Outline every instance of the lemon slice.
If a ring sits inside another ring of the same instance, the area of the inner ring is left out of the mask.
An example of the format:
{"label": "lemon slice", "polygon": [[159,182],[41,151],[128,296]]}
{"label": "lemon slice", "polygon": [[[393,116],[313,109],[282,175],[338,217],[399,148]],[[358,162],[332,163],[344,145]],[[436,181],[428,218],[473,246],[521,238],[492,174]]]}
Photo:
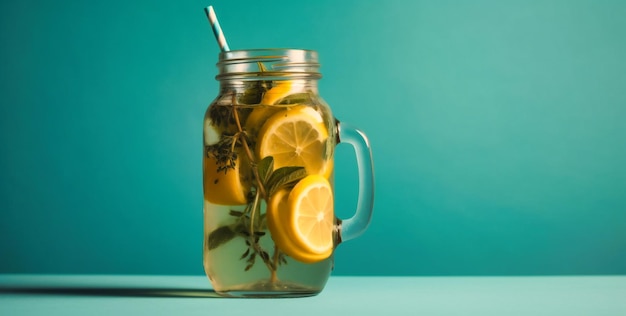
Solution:
{"label": "lemon slice", "polygon": [[283,188],[275,193],[270,199],[267,208],[267,221],[271,236],[278,248],[284,253],[296,260],[306,263],[312,263],[320,261],[327,258],[330,254],[317,254],[308,252],[295,245],[291,233],[292,229],[289,228],[289,215],[290,211],[288,201],[290,190]]}
{"label": "lemon slice", "polygon": [[256,105],[248,117],[245,123],[244,127],[248,134],[252,139],[256,139],[260,129],[265,121],[270,117],[277,112],[282,109],[278,107],[261,105]]}
{"label": "lemon slice", "polygon": [[203,174],[204,198],[208,201],[214,204],[227,205],[243,205],[247,203],[246,196],[250,189],[249,176],[247,176],[249,167],[244,162],[240,154],[235,162],[235,167],[230,169],[224,170],[217,172],[218,168],[217,161],[211,157],[203,157]]}
{"label": "lemon slice", "polygon": [[294,187],[288,197],[288,221],[285,226],[292,235],[294,245],[305,253],[326,256],[326,257],[331,255],[333,247],[334,209],[334,203],[332,187],[326,178],[320,175],[310,175],[298,182]]}
{"label": "lemon slice", "polygon": [[275,86],[269,89],[264,95],[259,105],[255,106],[245,122],[245,129],[251,135],[256,135],[259,131],[263,124],[268,118],[281,109],[280,107],[272,106],[278,101],[295,92],[292,81],[276,81]]}
{"label": "lemon slice", "polygon": [[280,81],[276,81],[273,87],[266,91],[261,101],[261,104],[266,105],[273,105],[277,103],[281,99],[289,95],[297,92],[297,86],[294,86],[293,81],[287,80]]}
{"label": "lemon slice", "polygon": [[333,175],[333,169],[334,163],[333,159],[330,159],[325,162],[324,167],[321,173],[320,174],[330,181]]}
{"label": "lemon slice", "polygon": [[258,133],[257,154],[262,159],[271,155],[274,159],[274,168],[276,169],[287,166],[304,166],[308,174],[324,174],[328,172],[328,166],[323,154],[325,143],[328,137],[328,131],[321,116],[315,109],[305,106],[296,106],[289,109],[281,110],[270,117]]}

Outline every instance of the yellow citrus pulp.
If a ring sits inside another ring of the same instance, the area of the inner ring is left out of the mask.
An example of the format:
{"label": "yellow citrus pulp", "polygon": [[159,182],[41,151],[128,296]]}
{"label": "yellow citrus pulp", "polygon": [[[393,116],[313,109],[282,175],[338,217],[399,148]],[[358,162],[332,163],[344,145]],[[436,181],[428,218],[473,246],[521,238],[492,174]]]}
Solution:
{"label": "yellow citrus pulp", "polygon": [[309,175],[297,183],[291,191],[283,188],[275,193],[270,199],[267,209],[267,223],[273,239],[278,248],[286,254],[299,261],[309,263],[320,261],[329,257],[333,252],[334,207],[332,187],[326,178],[320,175]]}
{"label": "yellow citrus pulp", "polygon": [[203,162],[204,182],[203,180],[204,190],[204,196],[206,200],[214,204],[227,205],[242,205],[247,203],[246,195],[250,188],[249,177],[245,176],[249,168],[247,163],[243,160],[239,154],[235,162],[235,167],[227,169],[226,171],[222,170],[218,172],[218,167],[216,159],[212,157],[204,157]]}
{"label": "yellow citrus pulp", "polygon": [[274,160],[274,168],[276,169],[287,166],[304,166],[308,174],[322,174],[329,177],[332,171],[332,164],[325,160],[324,153],[324,148],[329,135],[322,116],[313,108],[299,105],[279,111],[270,117],[260,130],[258,135],[257,154],[261,159],[268,156],[272,156]]}
{"label": "yellow citrus pulp", "polygon": [[286,80],[281,81],[276,81],[274,86],[264,93],[261,104],[266,105],[273,105],[288,95],[296,93],[299,87],[294,85],[292,81]]}
{"label": "yellow citrus pulp", "polygon": [[281,109],[281,107],[271,106],[276,104],[276,102],[293,93],[296,92],[291,81],[277,81],[274,87],[270,88],[263,96],[260,105],[256,106],[250,114],[245,123],[245,129],[248,131],[249,135],[256,135],[264,122],[272,115]]}

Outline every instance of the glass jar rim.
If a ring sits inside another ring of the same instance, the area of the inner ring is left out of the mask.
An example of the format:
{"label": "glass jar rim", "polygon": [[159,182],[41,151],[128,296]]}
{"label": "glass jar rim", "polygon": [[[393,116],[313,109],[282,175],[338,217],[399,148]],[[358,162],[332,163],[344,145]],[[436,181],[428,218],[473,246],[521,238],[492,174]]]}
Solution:
{"label": "glass jar rim", "polygon": [[257,80],[268,77],[307,77],[313,79],[320,79],[318,54],[316,50],[289,48],[258,48],[256,49],[242,49],[229,51],[220,53],[217,65],[219,71],[216,80],[234,79],[249,80]]}

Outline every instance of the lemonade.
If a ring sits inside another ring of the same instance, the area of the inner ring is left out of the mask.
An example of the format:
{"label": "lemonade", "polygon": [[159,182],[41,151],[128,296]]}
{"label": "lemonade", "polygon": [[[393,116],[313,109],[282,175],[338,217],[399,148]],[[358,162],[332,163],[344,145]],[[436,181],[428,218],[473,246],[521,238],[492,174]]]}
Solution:
{"label": "lemonade", "polygon": [[[216,291],[222,294],[236,296],[259,296],[270,295],[294,296],[313,295],[322,290],[333,267],[332,252],[337,243],[337,220],[334,215],[333,178],[333,154],[336,141],[335,121],[328,107],[318,96],[316,82],[292,77],[278,78],[268,75],[273,80],[222,80],[222,92],[205,113],[203,165],[204,206],[204,267]],[[264,75],[265,67],[260,66],[260,74]]]}
{"label": "lemonade", "polygon": [[[333,267],[333,258],[331,257],[315,263],[305,263],[283,255],[276,271],[276,279],[271,281],[272,272],[263,262],[263,258],[257,258],[252,266],[246,270],[249,264],[248,260],[249,256],[241,259],[242,255],[248,251],[249,247],[246,243],[247,238],[243,236],[238,236],[214,249],[208,250],[206,242],[209,233],[214,231],[223,225],[231,225],[234,221],[228,213],[234,207],[220,206],[205,202],[205,248],[203,260],[206,272],[210,278],[216,291],[228,293],[233,296],[263,296],[264,292],[284,292],[286,296],[293,295],[299,296],[317,294],[324,286],[327,278]],[[260,230],[266,234],[258,240],[260,245],[272,258],[274,249],[275,248],[268,229]],[[265,213],[265,204],[261,208]]]}
{"label": "lemonade", "polygon": [[[286,297],[315,295],[323,289],[334,266],[333,252],[339,244],[359,236],[367,229],[372,217],[374,189],[374,176],[371,147],[364,133],[350,124],[339,123],[319,94],[317,84],[321,77],[317,52],[303,49],[256,49],[220,52],[217,77],[221,91],[205,112],[203,135],[203,163],[204,227],[203,260],[205,271],[218,295],[241,297]],[[354,147],[359,176],[359,191],[355,214],[344,220],[335,217],[334,169],[334,148],[340,142]]]}

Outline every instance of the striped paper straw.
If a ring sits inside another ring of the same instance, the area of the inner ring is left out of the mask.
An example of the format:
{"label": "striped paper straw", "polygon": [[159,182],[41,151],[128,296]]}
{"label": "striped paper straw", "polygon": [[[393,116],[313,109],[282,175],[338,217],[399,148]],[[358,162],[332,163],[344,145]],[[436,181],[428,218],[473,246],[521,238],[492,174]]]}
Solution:
{"label": "striped paper straw", "polygon": [[205,10],[207,16],[211,25],[216,39],[220,47],[221,51],[226,52],[230,50],[223,33],[218,20],[212,6],[208,6]]}

